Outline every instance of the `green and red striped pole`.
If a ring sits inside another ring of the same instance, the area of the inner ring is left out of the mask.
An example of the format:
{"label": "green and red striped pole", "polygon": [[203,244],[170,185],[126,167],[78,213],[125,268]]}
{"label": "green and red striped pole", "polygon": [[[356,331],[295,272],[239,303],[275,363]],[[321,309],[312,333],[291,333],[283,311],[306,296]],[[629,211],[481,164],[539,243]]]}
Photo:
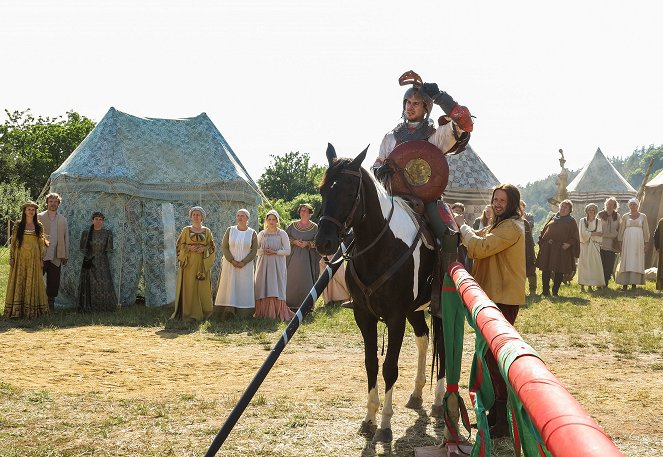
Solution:
{"label": "green and red striped pole", "polygon": [[452,278],[466,308],[499,364],[504,377],[517,397],[549,452],[555,457],[575,457],[579,455],[586,457],[623,457],[623,455],[600,427],[548,369],[535,352],[506,320],[498,309],[460,263],[456,262],[449,267],[449,274]]}

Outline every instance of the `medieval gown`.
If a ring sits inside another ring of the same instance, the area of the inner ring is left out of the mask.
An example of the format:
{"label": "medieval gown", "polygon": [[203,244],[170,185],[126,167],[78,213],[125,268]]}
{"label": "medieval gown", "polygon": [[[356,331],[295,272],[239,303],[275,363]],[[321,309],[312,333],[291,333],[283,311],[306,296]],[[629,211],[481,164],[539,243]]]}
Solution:
{"label": "medieval gown", "polygon": [[13,259],[14,265],[10,267],[6,293],[4,316],[11,318],[30,318],[49,313],[48,301],[42,271],[42,260],[46,250],[45,239],[37,236],[34,230],[25,230],[20,248],[16,235],[18,231],[18,223],[16,223],[14,229],[10,247],[10,259]]}
{"label": "medieval gown", "polygon": [[319,266],[320,257],[315,249],[313,241],[318,231],[318,225],[311,221],[309,229],[302,229],[299,225],[299,221],[295,221],[286,228],[286,232],[290,240],[301,240],[307,242],[307,246],[304,249],[291,243],[291,252],[287,259],[287,294],[286,301],[288,306],[292,309],[298,309],[312,288],[320,273]]}
{"label": "medieval gown", "polygon": [[602,231],[602,223],[600,219],[596,218],[592,221],[588,223],[587,218],[581,218],[579,225],[580,253],[578,263],[578,283],[587,286],[605,286],[602,262],[600,255],[600,246],[602,241],[602,237],[592,236],[593,233]]}
{"label": "medieval gown", "polygon": [[[257,236],[255,230],[249,227],[245,230],[239,230],[236,226],[232,226],[227,229],[223,239],[222,246],[223,253],[222,266],[218,289],[215,301],[215,306],[221,306],[248,309],[253,309],[255,305],[254,285],[253,281],[255,252],[257,251],[257,246],[253,246],[253,242],[257,244]],[[237,260],[246,264],[241,268],[236,268],[227,258],[227,254],[231,260]],[[226,240],[228,252],[226,254]]]}
{"label": "medieval gown", "polygon": [[99,230],[93,230],[93,234],[88,248],[89,230],[82,231],[80,242],[80,248],[85,254],[84,258],[91,261],[90,268],[86,268],[85,264],[81,267],[78,310],[83,312],[90,311],[113,311],[118,306],[107,253],[113,250],[113,242],[112,231],[105,229]]}
{"label": "medieval gown", "polygon": [[[351,299],[350,293],[349,293],[345,278],[346,270],[344,261],[342,261],[336,272],[332,277],[323,292],[323,300],[325,305],[332,304],[335,302],[345,302]],[[325,259],[321,258],[320,263],[320,270],[322,271],[326,266]]]}
{"label": "medieval gown", "polygon": [[[540,270],[565,274],[572,273],[575,269],[575,260],[579,255],[579,230],[576,221],[570,216],[560,216],[558,213],[549,220],[541,231],[539,239],[539,252],[536,261],[536,265]],[[562,248],[562,243],[567,243],[571,245],[567,250]]]}
{"label": "medieval gown", "polygon": [[[211,268],[214,263],[216,248],[210,228],[204,227],[201,233],[193,232],[191,226],[187,226],[182,231],[178,238],[176,245],[177,256],[179,267],[177,277],[175,305],[175,311],[171,317],[183,320],[202,320],[208,318],[213,313],[213,306],[211,288]],[[189,250],[189,246],[201,246],[205,248],[202,253]]]}
{"label": "medieval gown", "polygon": [[[287,272],[286,257],[290,252],[290,242],[287,234],[284,230],[278,229],[274,234],[263,230],[257,235],[258,245],[255,280],[256,317],[264,317],[290,321],[294,314],[287,306],[286,301]],[[266,255],[265,248],[275,251],[277,255]]]}
{"label": "medieval gown", "polygon": [[622,243],[620,260],[617,272],[616,282],[621,285],[625,285],[634,284],[641,285],[645,284],[645,263],[644,242],[649,240],[650,235],[648,225],[647,218],[644,213],[639,213],[638,219],[631,219],[629,212],[622,217],[618,239]]}

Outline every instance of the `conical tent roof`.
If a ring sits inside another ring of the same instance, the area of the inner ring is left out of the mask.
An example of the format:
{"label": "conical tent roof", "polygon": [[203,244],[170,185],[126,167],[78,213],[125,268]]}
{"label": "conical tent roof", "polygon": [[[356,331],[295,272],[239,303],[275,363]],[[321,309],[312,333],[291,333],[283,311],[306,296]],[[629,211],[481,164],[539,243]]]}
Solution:
{"label": "conical tent roof", "polygon": [[461,154],[447,156],[449,167],[449,176],[447,188],[444,193],[444,198],[447,203],[462,202],[465,206],[466,217],[477,217],[482,213],[484,206],[490,202],[493,188],[500,184],[499,180],[469,144]]}
{"label": "conical tent roof", "polygon": [[192,118],[170,119],[142,118],[121,112],[112,107],[95,128],[51,176],[51,184],[64,179],[69,187],[78,185],[88,191],[100,191],[122,193],[149,198],[180,199],[192,192],[195,196],[214,187],[214,192],[243,193],[249,201],[255,200],[255,193],[248,182],[250,178],[221,134],[205,113]]}
{"label": "conical tent roof", "polygon": [[448,190],[466,190],[491,189],[500,184],[497,178],[469,144],[462,153],[455,155],[447,156],[450,170],[449,173]]}
{"label": "conical tent roof", "polygon": [[570,198],[573,200],[580,197],[596,196],[598,198],[606,198],[613,196],[619,199],[624,198],[628,198],[635,195],[636,191],[607,159],[600,149],[599,147],[590,161],[579,173],[567,187]]}
{"label": "conical tent roof", "polygon": [[645,184],[645,187],[655,187],[662,186],[663,184],[663,171],[658,173],[655,177]]}

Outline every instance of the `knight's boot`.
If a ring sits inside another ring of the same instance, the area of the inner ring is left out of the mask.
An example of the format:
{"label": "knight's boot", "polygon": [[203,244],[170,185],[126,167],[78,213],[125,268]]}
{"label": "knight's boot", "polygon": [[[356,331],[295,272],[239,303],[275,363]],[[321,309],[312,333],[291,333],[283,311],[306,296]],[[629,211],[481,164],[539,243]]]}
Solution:
{"label": "knight's boot", "polygon": [[48,306],[50,311],[53,312],[55,308],[55,298],[53,297],[48,297]]}
{"label": "knight's boot", "polygon": [[510,432],[507,416],[507,403],[504,401],[495,400],[494,407],[490,409],[494,412],[494,425],[490,427],[490,438],[499,438],[509,436]]}

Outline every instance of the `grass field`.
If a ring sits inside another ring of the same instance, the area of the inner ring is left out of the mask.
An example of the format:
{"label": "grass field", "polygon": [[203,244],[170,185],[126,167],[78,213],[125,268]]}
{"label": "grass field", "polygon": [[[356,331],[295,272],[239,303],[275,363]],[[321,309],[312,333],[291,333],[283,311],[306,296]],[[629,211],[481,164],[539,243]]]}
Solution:
{"label": "grass field", "polygon": [[[202,456],[236,402],[282,332],[285,325],[263,320],[208,321],[197,325],[169,321],[170,309],[133,306],[114,313],[80,315],[68,309],[30,321],[0,319],[0,456]],[[406,337],[395,396],[394,441],[391,446],[374,446],[355,433],[366,409],[362,343],[349,309],[319,307],[299,330],[241,418],[218,455],[243,456],[371,456],[384,455],[411,456],[415,447],[440,443],[443,426],[425,412],[404,409],[413,376],[414,342]],[[533,297],[521,311],[515,327],[542,356],[547,365],[628,456],[663,455],[663,430],[658,406],[663,400],[663,295],[650,285],[637,291],[580,293],[577,283],[562,287],[560,299]],[[474,339],[467,327],[461,386],[467,403],[468,366]],[[7,253],[0,251],[0,293],[4,297],[7,274]],[[500,440],[493,455],[501,457],[514,455],[509,442]],[[425,391],[425,405],[430,403],[432,393]]]}

